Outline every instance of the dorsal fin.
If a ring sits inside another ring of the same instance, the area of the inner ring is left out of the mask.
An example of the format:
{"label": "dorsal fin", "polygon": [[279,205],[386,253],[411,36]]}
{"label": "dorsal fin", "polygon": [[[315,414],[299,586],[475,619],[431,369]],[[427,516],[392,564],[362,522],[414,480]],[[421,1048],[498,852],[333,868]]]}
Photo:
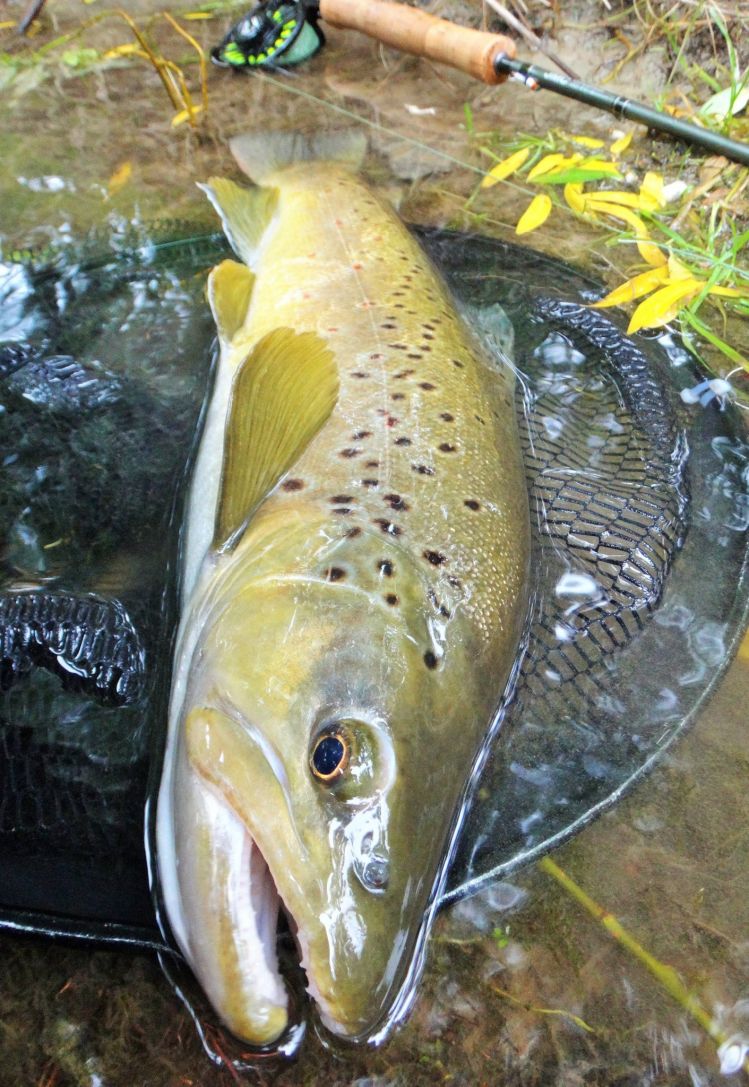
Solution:
{"label": "dorsal fin", "polygon": [[273,216],[278,198],[278,190],[274,188],[245,188],[226,178],[213,177],[205,184],[199,183],[198,187],[205,192],[220,218],[228,240],[237,254],[246,264],[253,266],[260,242]]}
{"label": "dorsal fin", "polygon": [[255,509],[295,462],[329,417],[336,403],[339,385],[337,368],[331,351],[316,333],[297,333],[287,328],[278,328],[264,336],[241,365],[234,379],[225,435],[222,477],[214,534],[214,548],[222,549],[233,544]]}
{"label": "dorsal fin", "polygon": [[254,284],[255,277],[248,267],[230,259],[226,259],[212,269],[208,281],[208,297],[217,328],[218,335],[222,343],[229,344],[244,325]]}

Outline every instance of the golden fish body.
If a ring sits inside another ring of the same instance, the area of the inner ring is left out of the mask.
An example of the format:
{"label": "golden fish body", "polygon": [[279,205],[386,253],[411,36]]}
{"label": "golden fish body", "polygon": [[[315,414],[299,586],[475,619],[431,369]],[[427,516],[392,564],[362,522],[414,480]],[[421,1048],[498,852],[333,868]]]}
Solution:
{"label": "golden fish body", "polygon": [[[309,986],[328,1029],[351,1038],[379,1039],[407,1006],[455,831],[456,812],[515,660],[525,609],[528,518],[509,371],[487,360],[422,251],[391,210],[345,167],[331,162],[291,162],[259,169],[264,189],[246,190],[217,179],[206,188],[247,268],[227,261],[212,272],[210,292],[221,341],[221,360],[194,476],[188,521],[183,619],[176,653],[168,748],[159,803],[157,845],[165,905],[178,942],[228,1026],[251,1042],[277,1039],[286,1024],[287,1000],[273,952],[278,896],[293,921]],[[258,146],[242,143],[239,161],[257,158]]]}

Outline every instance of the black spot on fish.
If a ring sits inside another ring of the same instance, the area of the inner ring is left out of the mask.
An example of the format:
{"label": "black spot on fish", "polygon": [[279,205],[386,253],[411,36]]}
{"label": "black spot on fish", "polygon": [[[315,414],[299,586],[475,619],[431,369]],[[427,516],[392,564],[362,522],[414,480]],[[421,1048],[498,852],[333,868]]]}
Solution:
{"label": "black spot on fish", "polygon": [[436,669],[438,661],[435,655],[431,650],[427,650],[423,656],[424,662],[427,668],[431,670]]}
{"label": "black spot on fish", "polygon": [[455,452],[457,448],[456,446],[446,442],[445,443],[441,443],[438,447],[441,452],[450,453]]}
{"label": "black spot on fish", "polygon": [[432,476],[435,474],[435,470],[427,465],[419,464],[421,465],[412,464],[412,469],[419,474],[423,475]]}
{"label": "black spot on fish", "polygon": [[386,322],[380,326],[384,329],[392,330],[396,328],[397,326],[395,323],[391,322]]}
{"label": "black spot on fish", "polygon": [[364,430],[365,431],[359,431],[352,435],[352,440],[356,441],[365,439],[372,436],[372,432]]}
{"label": "black spot on fish", "polygon": [[448,412],[444,412],[439,415],[441,419],[447,422],[454,422],[454,416]]}
{"label": "black spot on fish", "polygon": [[394,594],[387,594],[385,597],[386,602],[391,606],[394,606],[398,604],[399,600],[398,596]]}
{"label": "black spot on fish", "polygon": [[340,451],[340,456],[345,458],[350,459],[357,456],[361,454],[362,450],[354,448],[348,448]]}
{"label": "black spot on fish", "polygon": [[425,550],[423,553],[423,557],[431,564],[436,566],[444,564],[447,560],[445,555],[433,550]]}
{"label": "black spot on fish", "polygon": [[336,505],[346,504],[350,503],[354,501],[353,497],[349,495],[338,495],[330,497],[329,501],[333,504],[338,504]]}
{"label": "black spot on fish", "polygon": [[464,501],[464,505],[471,510],[476,511],[480,509],[480,503],[477,501],[472,499],[468,499]]}
{"label": "black spot on fish", "polygon": [[411,439],[407,437],[400,437],[396,439],[394,444],[397,446],[410,446],[412,443]]}
{"label": "black spot on fish", "polygon": [[449,585],[456,589],[462,589],[462,583],[458,577],[450,575],[447,579]]}
{"label": "black spot on fish", "polygon": [[405,501],[399,494],[392,493],[387,495],[383,496],[384,500],[392,509],[401,511],[410,509],[408,505]]}
{"label": "black spot on fish", "polygon": [[408,352],[406,358],[417,360],[422,358],[422,354],[419,352]]}
{"label": "black spot on fish", "polygon": [[379,485],[379,480],[372,478],[361,479],[361,485],[368,487],[375,487]]}
{"label": "black spot on fish", "polygon": [[459,360],[455,359],[452,360],[454,366],[458,368],[464,368],[464,363]]}
{"label": "black spot on fish", "polygon": [[419,387],[426,391],[433,391],[436,387],[432,383],[425,381],[419,383]]}
{"label": "black spot on fish", "polygon": [[350,507],[342,507],[338,508],[332,509],[332,513],[338,515],[347,515],[351,514],[352,510]]}
{"label": "black spot on fish", "polygon": [[361,528],[357,526],[352,526],[346,533],[346,538],[355,538],[359,536],[362,532]]}
{"label": "black spot on fish", "polygon": [[369,372],[358,371],[351,372],[351,376],[358,379],[365,379],[370,377]]}
{"label": "black spot on fish", "polygon": [[[424,334],[423,332],[423,338],[428,341],[433,341],[435,337],[434,337],[433,333],[429,332],[425,332]],[[424,326],[425,328],[429,326]]]}
{"label": "black spot on fish", "polygon": [[394,401],[401,401],[405,399],[405,394],[399,392],[391,394],[391,399]]}
{"label": "black spot on fish", "polygon": [[482,417],[475,413],[474,417],[481,425],[485,425],[485,421]]}
{"label": "black spot on fish", "polygon": [[389,577],[393,575],[394,571],[394,567],[391,561],[386,559],[379,560],[378,567],[379,572],[385,576]]}
{"label": "black spot on fish", "polygon": [[339,567],[334,566],[328,568],[325,572],[325,576],[327,580],[333,582],[343,580],[346,575],[345,571]]}
{"label": "black spot on fish", "polygon": [[407,370],[402,370],[397,373],[393,375],[395,379],[404,379],[414,374],[416,372],[412,369],[405,369]]}
{"label": "black spot on fish", "polygon": [[379,461],[375,460],[370,460],[364,463],[366,467],[375,468],[379,466]]}
{"label": "black spot on fish", "polygon": [[299,479],[288,479],[281,484],[281,488],[285,491],[290,492],[298,491],[304,488],[305,485],[303,481]]}
{"label": "black spot on fish", "polygon": [[400,535],[402,531],[399,526],[383,518],[373,518],[373,523],[378,525],[383,533],[395,536]]}
{"label": "black spot on fish", "polygon": [[393,349],[407,351],[409,345],[399,342],[389,343],[388,346]]}

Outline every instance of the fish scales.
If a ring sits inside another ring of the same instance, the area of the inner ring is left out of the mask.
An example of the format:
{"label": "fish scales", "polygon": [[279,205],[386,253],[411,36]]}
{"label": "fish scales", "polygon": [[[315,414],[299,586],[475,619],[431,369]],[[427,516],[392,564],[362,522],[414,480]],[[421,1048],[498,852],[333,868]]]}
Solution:
{"label": "fish scales", "polygon": [[[191,486],[183,574],[183,614],[176,646],[169,730],[157,815],[158,866],[166,913],[178,944],[226,1024],[248,1043],[267,1044],[282,1036],[290,1011],[275,952],[275,919],[281,903],[291,918],[309,991],[325,1028],[349,1039],[379,1042],[408,1008],[455,838],[459,806],[513,668],[526,608],[528,514],[509,370],[488,361],[426,258],[392,211],[346,168],[329,162],[293,162],[299,148],[292,138],[283,165],[249,172],[266,187],[247,191],[218,178],[205,187],[243,264],[225,261],[210,273],[209,291],[222,351]],[[266,141],[252,141],[249,158],[268,156]]]}
{"label": "fish scales", "polygon": [[488,652],[503,652],[499,631],[515,638],[515,622],[508,623],[504,600],[523,581],[525,553],[518,545],[517,525],[523,523],[525,498],[516,486],[517,452],[499,437],[515,430],[510,370],[489,370],[423,252],[391,210],[347,170],[332,165],[285,171],[276,221],[258,257],[260,269],[246,330],[252,342],[280,325],[317,332],[334,351],[340,378],[340,397],[331,418],[266,504],[269,517],[282,506],[308,517],[312,506],[330,522],[330,532],[362,531],[349,537],[334,572],[392,598],[394,582],[372,579],[379,533],[396,538],[400,546],[419,557],[433,599],[442,607],[462,607],[478,627]]}

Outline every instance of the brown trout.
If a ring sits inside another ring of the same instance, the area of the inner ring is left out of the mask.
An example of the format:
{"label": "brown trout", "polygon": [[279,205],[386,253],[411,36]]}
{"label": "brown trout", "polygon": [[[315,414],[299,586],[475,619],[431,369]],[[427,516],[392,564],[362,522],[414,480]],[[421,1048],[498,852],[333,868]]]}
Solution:
{"label": "brown trout", "polygon": [[243,137],[231,147],[255,188],[216,178],[204,187],[241,262],[227,260],[212,270],[208,290],[220,340],[220,362],[196,463],[186,524],[182,619],[176,648],[169,732],[157,817],[157,857],[163,899],[173,935],[217,1011],[234,1034],[256,1045],[278,1040],[288,1022],[288,996],[276,958],[276,926],[281,906],[296,938],[308,988],[326,1028],[349,1039],[380,1041],[408,1007],[421,966],[423,948],[456,837],[462,798],[497,712],[517,654],[525,612],[529,537],[528,514],[509,367],[489,359],[454,308],[438,275],[396,215],[336,157],[338,141]]}

